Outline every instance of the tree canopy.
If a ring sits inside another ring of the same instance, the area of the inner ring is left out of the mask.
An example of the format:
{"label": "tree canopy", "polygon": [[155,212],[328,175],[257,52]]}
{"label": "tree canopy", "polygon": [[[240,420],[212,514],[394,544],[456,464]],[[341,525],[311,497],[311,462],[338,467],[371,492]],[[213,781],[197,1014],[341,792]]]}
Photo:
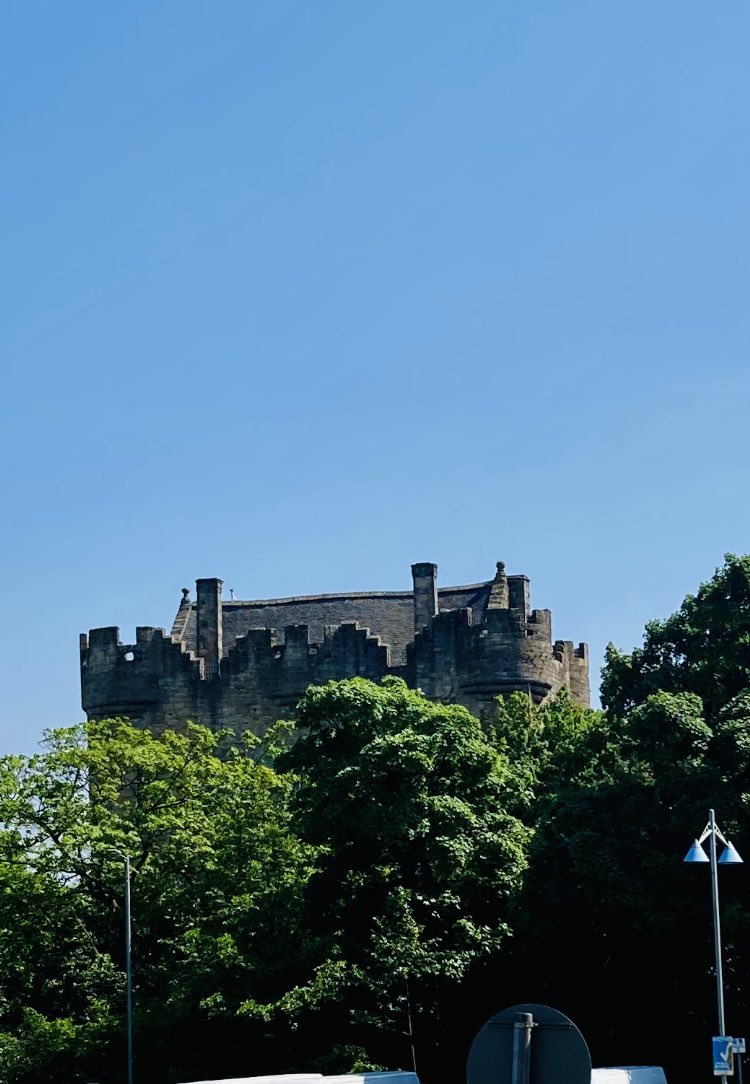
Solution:
{"label": "tree canopy", "polygon": [[509,937],[508,906],[523,874],[529,831],[506,809],[513,774],[507,757],[495,748],[480,724],[462,707],[434,704],[396,678],[387,678],[381,687],[360,678],[309,689],[297,712],[302,735],[280,765],[299,776],[291,805],[300,837],[318,849],[318,864],[308,887],[309,921],[325,952],[325,966],[338,961],[346,978],[351,1022],[359,1042],[366,1038],[378,1061],[404,1062],[408,1052],[398,1034],[405,1034],[427,1060],[438,1060],[445,1027],[445,995],[462,983],[478,961],[496,958]]}
{"label": "tree canopy", "polygon": [[657,692],[689,692],[701,697],[707,721],[711,722],[734,697],[747,690],[750,683],[750,557],[727,554],[723,565],[710,580],[701,585],[696,595],[688,595],[677,612],[663,620],[653,620],[646,625],[643,646],[625,655],[609,644],[602,682],[602,701],[605,708],[620,717]]}
{"label": "tree canopy", "polygon": [[5,949],[0,957],[0,1064],[6,1081],[118,1079],[117,1054],[123,1067],[123,854],[131,858],[138,1048],[145,1063],[141,1078],[166,1079],[184,1064],[212,1070],[215,1045],[227,1064],[242,1057],[249,1035],[229,1035],[217,1009],[288,986],[286,946],[295,957],[302,889],[312,867],[313,852],[289,830],[288,792],[293,782],[243,754],[217,757],[220,736],[196,727],[156,738],[117,719],[49,733],[40,755],[3,758],[0,762],[0,935]]}

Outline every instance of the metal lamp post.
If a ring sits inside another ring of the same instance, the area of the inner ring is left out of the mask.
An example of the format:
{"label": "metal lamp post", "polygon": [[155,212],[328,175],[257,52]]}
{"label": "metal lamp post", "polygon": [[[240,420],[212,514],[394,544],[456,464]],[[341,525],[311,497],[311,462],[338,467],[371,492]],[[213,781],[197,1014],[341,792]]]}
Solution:
{"label": "metal lamp post", "polygon": [[[710,808],[708,824],[699,838],[694,841],[684,859],[688,863],[710,863],[711,873],[713,924],[713,933],[717,997],[719,1035],[723,1037],[726,1033],[725,1024],[722,955],[717,868],[719,864],[742,864],[742,859],[731,843],[727,841],[720,831],[716,823],[714,810]],[[717,837],[723,842],[724,849],[717,861]],[[707,837],[710,841],[709,850],[710,857],[706,855],[703,844]],[[726,1075],[722,1075],[722,1080],[726,1083]]]}
{"label": "metal lamp post", "polygon": [[126,968],[126,1005],[127,1027],[127,1084],[133,1084],[133,1043],[132,998],[132,964],[131,941],[131,883],[129,854],[124,856],[125,868],[125,946]]}
{"label": "metal lamp post", "polygon": [[111,848],[110,853],[117,856],[124,863],[125,873],[124,909],[125,939],[126,997],[127,1067],[127,1084],[133,1084],[133,1024],[132,1001],[132,963],[131,940],[131,871],[129,855]]}

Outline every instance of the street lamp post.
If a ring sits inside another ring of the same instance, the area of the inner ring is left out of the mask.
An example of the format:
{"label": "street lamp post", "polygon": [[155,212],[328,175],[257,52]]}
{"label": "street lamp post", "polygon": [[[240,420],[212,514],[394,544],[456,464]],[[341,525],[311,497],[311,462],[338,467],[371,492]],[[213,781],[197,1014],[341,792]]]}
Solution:
{"label": "street lamp post", "polygon": [[127,1084],[133,1084],[133,1024],[132,1001],[132,962],[131,939],[131,873],[130,858],[128,854],[112,849],[110,853],[117,856],[124,864],[125,874],[124,897],[124,925],[126,984],[126,1010]]}
{"label": "street lamp post", "polygon": [[[688,863],[710,863],[711,875],[714,950],[717,998],[719,1036],[726,1036],[725,1022],[723,978],[718,882],[718,865],[741,864],[743,860],[731,843],[727,841],[720,831],[716,823],[714,810],[710,808],[708,824],[699,838],[694,841],[684,859]],[[725,846],[721,856],[717,859],[717,836]],[[709,838],[709,856],[706,855],[703,844]],[[722,1080],[726,1083],[726,1075],[722,1075]]]}
{"label": "street lamp post", "polygon": [[126,853],[124,857],[125,869],[125,948],[126,974],[127,1060],[127,1084],[133,1084],[133,1037],[132,1014],[132,964],[131,941],[131,891],[130,858]]}

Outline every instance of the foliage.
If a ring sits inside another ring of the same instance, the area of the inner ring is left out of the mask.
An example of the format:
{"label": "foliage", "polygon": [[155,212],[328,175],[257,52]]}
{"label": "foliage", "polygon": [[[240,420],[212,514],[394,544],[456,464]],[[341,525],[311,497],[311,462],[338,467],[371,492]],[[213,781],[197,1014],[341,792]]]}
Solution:
{"label": "foliage", "polygon": [[652,694],[660,692],[690,692],[700,697],[704,705],[706,720],[710,723],[733,698],[747,689],[750,679],[750,556],[739,557],[728,553],[722,566],[707,583],[702,584],[695,596],[688,595],[677,612],[664,620],[651,621],[646,627],[643,646],[623,655],[611,643],[608,648],[602,684],[602,702],[614,716],[623,716]]}
{"label": "foliage", "polygon": [[[519,899],[518,941],[524,944],[524,957],[515,966],[550,1001],[567,1007],[583,1028],[599,1061],[657,1061],[666,1065],[668,1078],[698,1079],[696,1067],[706,1061],[707,1038],[715,1027],[715,990],[712,972],[711,915],[708,880],[703,867],[684,866],[681,860],[713,806],[723,829],[740,843],[749,837],[750,704],[747,675],[749,618],[748,558],[727,557],[725,566],[671,617],[647,626],[643,647],[626,656],[610,648],[603,678],[604,720],[584,740],[581,756],[590,759],[588,772],[556,780],[550,803],[541,812],[529,859],[530,871]],[[741,868],[720,871],[728,1016],[730,1031],[750,1008],[750,993],[741,961],[748,959],[750,918],[748,874]],[[642,1028],[644,997],[659,1007],[659,1029]],[[665,1048],[659,1036],[679,1035],[680,1041]]]}
{"label": "foliage", "polygon": [[486,727],[492,742],[512,767],[511,786],[515,793],[513,804],[514,811],[528,823],[535,823],[548,802],[554,799],[561,787],[573,780],[594,779],[602,766],[602,756],[610,738],[602,713],[581,706],[573,702],[567,690],[563,689],[555,696],[536,706],[527,694],[515,693],[506,698],[499,698],[496,711]]}
{"label": "foliage", "polygon": [[[16,1080],[39,1080],[39,1050],[56,1049],[56,1057],[76,1060],[61,1075],[70,1080],[115,1070],[100,1058],[104,1037],[123,1026],[123,858],[127,852],[132,864],[133,950],[139,1046],[162,1079],[182,1061],[195,1068],[203,1062],[206,1041],[219,1042],[218,1059],[231,1063],[248,1041],[248,1025],[236,1017],[236,1006],[250,994],[270,995],[287,984],[283,940],[294,945],[302,886],[309,873],[312,852],[289,831],[287,801],[292,779],[284,779],[240,751],[222,759],[216,756],[222,736],[197,727],[155,738],[116,719],[49,733],[43,752],[31,758],[7,757],[0,761],[0,929],[8,950],[0,961],[4,1057],[17,1061]],[[124,1065],[121,1041],[108,1045]]]}
{"label": "foliage", "polygon": [[359,678],[309,689],[299,707],[300,739],[284,759],[284,766],[300,776],[293,803],[298,832],[319,850],[318,866],[308,892],[311,925],[328,962],[340,961],[357,1036],[378,1052],[378,1060],[404,1061],[409,1050],[403,1039],[394,1042],[394,1032],[402,1032],[422,1051],[438,1049],[443,1025],[440,1006],[447,988],[460,984],[479,960],[495,958],[508,939],[507,906],[523,874],[528,833],[520,821],[505,810],[512,774],[506,757],[493,746],[477,721],[463,707],[436,705],[398,679],[386,679],[381,687]]}

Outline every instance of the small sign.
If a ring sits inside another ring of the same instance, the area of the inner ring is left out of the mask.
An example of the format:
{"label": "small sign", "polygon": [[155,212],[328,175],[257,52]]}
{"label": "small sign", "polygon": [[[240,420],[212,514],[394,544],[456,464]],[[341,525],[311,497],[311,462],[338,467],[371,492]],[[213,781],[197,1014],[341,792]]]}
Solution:
{"label": "small sign", "polygon": [[736,1054],[742,1054],[746,1053],[746,1043],[745,1038],[733,1037],[733,1052]]}
{"label": "small sign", "polygon": [[713,1061],[713,1074],[716,1076],[728,1076],[734,1074],[734,1070],[733,1055],[734,1049],[732,1037],[726,1036],[712,1037]]}

